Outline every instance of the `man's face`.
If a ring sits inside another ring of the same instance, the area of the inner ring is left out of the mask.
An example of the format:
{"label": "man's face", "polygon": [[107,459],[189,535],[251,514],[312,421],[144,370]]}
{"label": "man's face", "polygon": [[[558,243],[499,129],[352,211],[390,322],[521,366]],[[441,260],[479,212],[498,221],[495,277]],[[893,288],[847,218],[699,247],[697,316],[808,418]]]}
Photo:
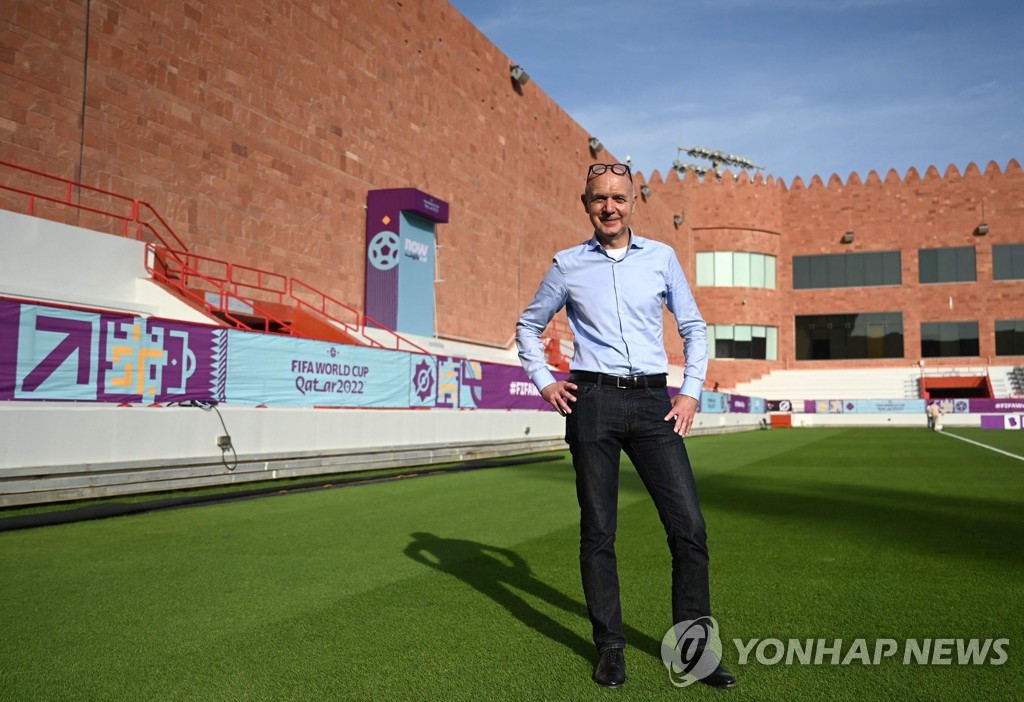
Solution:
{"label": "man's face", "polygon": [[636,197],[631,180],[626,176],[616,175],[609,170],[602,174],[594,177],[587,182],[586,191],[582,198],[583,203],[596,233],[604,241],[615,239],[620,235],[628,236],[631,218],[635,207]]}

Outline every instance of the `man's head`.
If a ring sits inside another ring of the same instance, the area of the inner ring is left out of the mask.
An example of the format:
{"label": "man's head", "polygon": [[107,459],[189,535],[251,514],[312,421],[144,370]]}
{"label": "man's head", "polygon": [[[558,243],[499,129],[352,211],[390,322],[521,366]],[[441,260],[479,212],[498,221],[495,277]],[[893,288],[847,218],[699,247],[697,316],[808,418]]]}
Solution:
{"label": "man's head", "polygon": [[580,197],[598,237],[603,245],[614,244],[618,247],[628,243],[629,229],[636,202],[636,196],[629,167],[623,164],[593,164],[588,171],[585,193]]}

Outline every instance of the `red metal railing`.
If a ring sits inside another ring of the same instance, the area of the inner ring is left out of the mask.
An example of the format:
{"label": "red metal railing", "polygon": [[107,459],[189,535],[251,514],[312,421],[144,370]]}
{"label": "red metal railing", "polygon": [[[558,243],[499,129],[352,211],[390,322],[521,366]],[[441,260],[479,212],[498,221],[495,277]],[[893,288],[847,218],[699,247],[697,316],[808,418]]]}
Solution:
{"label": "red metal railing", "polygon": [[[238,328],[253,329],[250,324],[238,318],[240,314],[264,320],[264,331],[273,331],[271,321],[281,333],[299,335],[291,324],[266,309],[266,303],[294,306],[320,316],[367,346],[429,354],[426,350],[348,305],[299,280],[267,271],[182,251],[172,251],[150,244],[147,247],[146,268],[154,278],[174,288],[208,312],[227,318]],[[366,333],[369,327],[377,330],[374,335]],[[373,336],[381,336],[391,343],[385,343]],[[215,302],[210,301],[208,293],[214,293]],[[252,313],[242,312],[246,307],[252,308]]]}
{"label": "red metal railing", "polygon": [[[555,317],[541,335],[545,345],[545,353],[549,364],[563,370],[568,370],[571,357],[562,352],[562,342],[572,343],[574,336],[567,322]],[[673,365],[685,366],[685,356],[681,354],[668,354],[668,362]]]}
{"label": "red metal railing", "polygon": [[568,371],[571,357],[562,351],[562,341],[572,342],[573,336],[572,332],[567,322],[555,317],[540,336],[544,343],[545,353],[548,364],[564,372]]}
{"label": "red metal railing", "polygon": [[[219,316],[240,329],[269,332],[292,333],[290,325],[252,299],[244,298],[237,294],[239,286],[233,285],[226,279],[220,279],[206,275],[193,265],[201,257],[184,252],[165,252],[161,257],[159,248],[147,243],[145,266],[154,278],[177,290],[183,296],[199,306],[212,316]],[[240,315],[247,316],[247,320],[240,319]],[[213,301],[207,294],[214,293]]]}
{"label": "red metal railing", "polygon": [[[27,206],[26,213],[33,216],[45,216],[38,211],[41,202],[70,207],[114,220],[120,223],[118,232],[121,236],[142,241],[154,240],[167,249],[188,250],[185,245],[166,221],[149,203],[5,161],[0,160],[0,173],[7,179],[15,176],[23,180],[28,179],[38,183],[41,189],[50,189],[51,195],[43,194],[0,182],[0,190],[22,196]],[[95,204],[83,204],[83,197],[98,200]]]}
{"label": "red metal railing", "polygon": [[[293,302],[302,309],[306,309],[322,316],[341,327],[348,333],[356,337],[369,346],[397,350],[406,350],[426,354],[430,352],[354,308],[297,279],[289,278],[289,294]],[[393,346],[381,342],[367,333],[370,328],[375,329],[377,334],[392,342]]]}
{"label": "red metal railing", "polygon": [[174,251],[149,244],[148,249],[153,255],[147,254],[147,265],[153,258],[157,261],[167,261],[168,272],[182,283],[183,287],[197,287],[212,286],[215,291],[238,297],[244,296],[271,302],[285,303],[288,295],[288,277],[248,266],[233,263],[184,251]]}

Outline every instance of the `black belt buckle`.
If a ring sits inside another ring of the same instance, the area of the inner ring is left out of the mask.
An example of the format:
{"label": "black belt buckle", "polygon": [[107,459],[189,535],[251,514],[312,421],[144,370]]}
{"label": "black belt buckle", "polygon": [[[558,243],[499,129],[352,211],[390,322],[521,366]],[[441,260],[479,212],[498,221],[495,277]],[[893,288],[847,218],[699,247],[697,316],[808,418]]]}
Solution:
{"label": "black belt buckle", "polygon": [[623,389],[635,389],[637,386],[637,381],[640,376],[622,376],[620,377],[616,376],[616,388]]}

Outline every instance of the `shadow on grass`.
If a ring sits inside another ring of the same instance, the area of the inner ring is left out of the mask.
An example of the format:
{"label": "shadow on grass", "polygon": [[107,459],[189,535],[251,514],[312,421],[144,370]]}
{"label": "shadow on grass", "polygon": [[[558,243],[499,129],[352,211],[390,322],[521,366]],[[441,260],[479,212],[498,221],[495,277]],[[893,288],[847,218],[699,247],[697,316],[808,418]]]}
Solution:
{"label": "shadow on grass", "polygon": [[999,564],[1024,565],[1024,552],[1019,547],[1024,541],[1024,523],[1017,503],[1005,500],[935,494],[858,485],[790,480],[775,478],[770,480],[718,475],[701,484],[701,501],[704,508],[766,518],[777,523],[800,521],[819,525],[823,535],[829,532],[859,540],[868,539],[886,547],[947,555],[953,553],[963,558],[995,561]]}
{"label": "shadow on grass", "polygon": [[[514,617],[540,634],[564,646],[582,658],[592,661],[596,659],[596,651],[593,643],[531,605],[520,593],[533,597],[583,620],[589,628],[589,619],[585,605],[577,601],[537,578],[525,560],[512,550],[462,539],[444,538],[430,533],[416,532],[410,535],[414,539],[405,550],[405,554],[413,560],[457,578],[503,607]],[[661,642],[626,625],[625,632],[631,648],[660,659]]]}

